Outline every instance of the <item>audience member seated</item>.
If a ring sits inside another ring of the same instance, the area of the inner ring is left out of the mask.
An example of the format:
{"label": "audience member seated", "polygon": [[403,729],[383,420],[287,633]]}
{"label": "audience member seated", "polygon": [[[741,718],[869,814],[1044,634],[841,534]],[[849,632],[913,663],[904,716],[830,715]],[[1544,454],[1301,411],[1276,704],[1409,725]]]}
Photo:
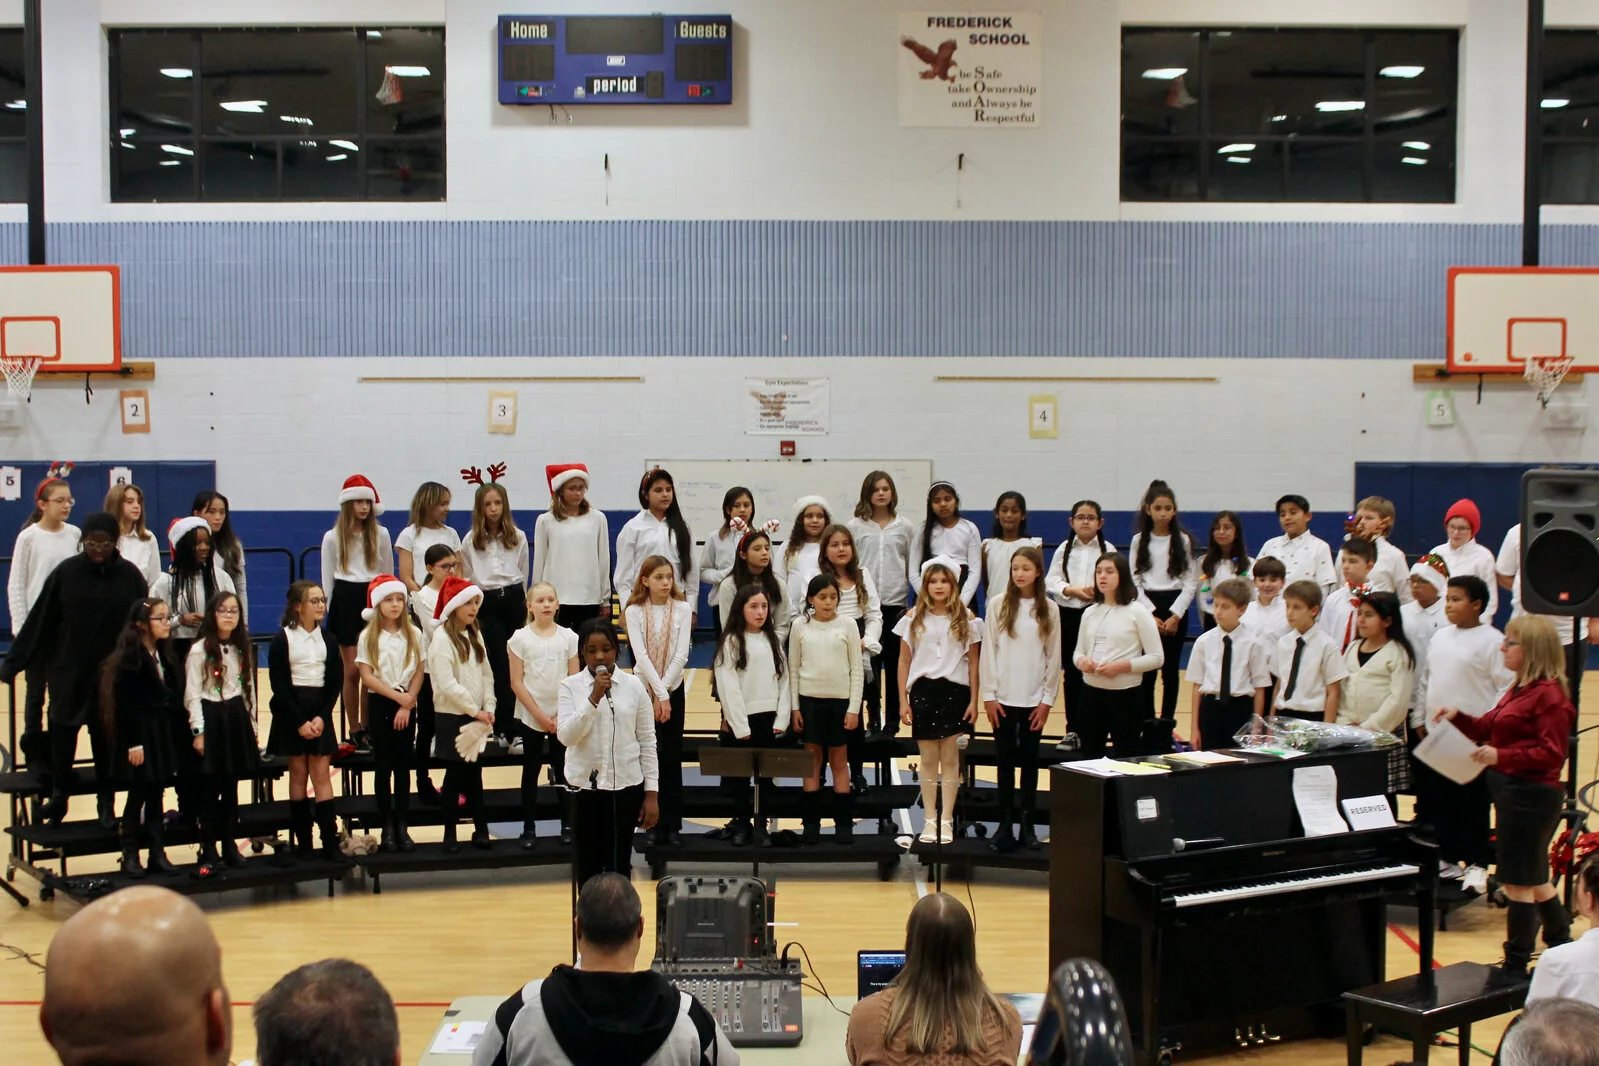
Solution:
{"label": "audience member seated", "polygon": [[676,991],[664,977],[648,970],[635,972],[643,935],[642,903],[630,880],[615,872],[591,876],[580,892],[575,923],[579,946],[579,967],[557,965],[547,978],[530,982],[501,1005],[474,1053],[473,1066],[735,1066],[739,1056],[705,1009],[687,993]]}
{"label": "audience member seated", "polygon": [[49,946],[40,1019],[43,1032],[64,1066],[145,1066],[226,1066],[232,1047],[231,999],[222,979],[221,949],[200,909],[191,901],[165,888],[137,885],[92,902],[64,922]]}
{"label": "audience member seated", "polygon": [[302,966],[283,977],[253,1005],[258,1066],[400,1066],[401,1056],[397,1016],[390,993],[366,967],[346,959],[328,959]]}
{"label": "audience member seated", "polygon": [[1579,870],[1575,887],[1575,901],[1578,912],[1591,923],[1588,932],[1579,939],[1544,951],[1533,973],[1527,1003],[1550,998],[1568,998],[1599,1007],[1599,852],[1586,858]]}
{"label": "audience member seated", "polygon": [[1499,1048],[1497,1060],[1502,1066],[1599,1066],[1599,1008],[1569,999],[1549,999],[1532,1004],[1510,1025]]}
{"label": "audience member seated", "polygon": [[888,988],[858,1002],[851,1014],[845,1046],[851,1066],[1012,1066],[1019,1058],[1022,1027],[1018,1011],[1011,1003],[998,999],[987,987],[976,962],[975,933],[969,913],[952,895],[937,893],[926,895],[912,908],[906,927],[906,966]]}

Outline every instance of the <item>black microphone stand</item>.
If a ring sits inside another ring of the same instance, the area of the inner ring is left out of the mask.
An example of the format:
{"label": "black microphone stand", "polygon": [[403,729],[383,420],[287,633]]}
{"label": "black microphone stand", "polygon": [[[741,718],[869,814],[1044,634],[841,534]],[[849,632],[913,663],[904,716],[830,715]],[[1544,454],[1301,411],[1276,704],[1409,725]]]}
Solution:
{"label": "black microphone stand", "polygon": [[942,860],[942,761],[940,761],[939,773],[935,783],[934,808],[933,814],[935,830],[934,867],[935,891],[942,892],[943,865]]}
{"label": "black microphone stand", "polygon": [[1570,701],[1574,709],[1571,735],[1568,742],[1567,774],[1565,783],[1566,801],[1561,819],[1569,826],[1565,845],[1571,853],[1563,890],[1564,904],[1569,915],[1573,908],[1577,860],[1576,848],[1578,839],[1587,829],[1587,817],[1578,798],[1579,744],[1581,735],[1599,726],[1580,728],[1581,685],[1586,665],[1588,646],[1585,618],[1573,616],[1573,640],[1567,649],[1567,674]]}

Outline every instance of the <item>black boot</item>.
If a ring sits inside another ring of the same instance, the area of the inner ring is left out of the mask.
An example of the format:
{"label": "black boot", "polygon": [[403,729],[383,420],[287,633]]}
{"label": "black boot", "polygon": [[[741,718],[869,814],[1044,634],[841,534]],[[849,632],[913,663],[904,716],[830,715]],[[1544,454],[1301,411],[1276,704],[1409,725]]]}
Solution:
{"label": "black boot", "polygon": [[408,833],[407,818],[408,812],[402,810],[395,813],[394,824],[395,842],[398,850],[402,853],[414,850],[414,842]]}
{"label": "black boot", "polygon": [[344,857],[340,847],[339,835],[335,810],[335,800],[323,800],[315,803],[315,816],[322,844],[322,855],[325,860],[337,862],[343,861]]}
{"label": "black boot", "polygon": [[456,819],[453,814],[446,808],[443,826],[443,850],[448,854],[457,854],[460,850],[460,846],[457,840],[457,830]]}
{"label": "black boot", "polygon": [[393,825],[394,819],[392,813],[383,818],[379,849],[383,853],[394,853],[397,849],[397,837],[393,831]]}
{"label": "black boot", "polygon": [[1500,968],[1506,975],[1524,977],[1534,949],[1539,926],[1538,908],[1535,904],[1511,901],[1507,908],[1507,938],[1504,945],[1505,958]]}
{"label": "black boot", "polygon": [[236,868],[243,865],[244,859],[237,846],[238,824],[238,813],[236,793],[229,795],[228,789],[236,789],[234,782],[229,781],[221,799],[219,825],[220,830],[218,845],[222,860],[227,866]]}
{"label": "black boot", "polygon": [[803,828],[801,836],[802,845],[813,846],[820,843],[820,791],[802,792],[802,816]]}
{"label": "black boot", "polygon": [[1026,808],[1020,819],[1018,838],[1020,846],[1029,850],[1039,850],[1042,846],[1037,836],[1030,808]]}
{"label": "black boot", "polygon": [[160,876],[169,876],[177,872],[176,867],[168,861],[164,853],[163,838],[164,830],[163,819],[158,813],[153,822],[145,827],[150,843],[147,860],[147,869],[153,874]]}
{"label": "black boot", "polygon": [[562,845],[571,845],[573,838],[572,830],[568,820],[563,818],[561,824],[560,835],[559,840]]}
{"label": "black boot", "polygon": [[121,859],[122,871],[126,876],[134,878],[144,878],[147,874],[145,867],[140,863],[137,842],[137,823],[136,818],[130,821],[124,821],[121,827]]}
{"label": "black boot", "polygon": [[68,798],[64,792],[57,791],[51,793],[48,799],[39,805],[36,812],[38,820],[42,823],[52,825],[59,825],[66,813],[68,804]]}
{"label": "black boot", "polygon": [[989,842],[989,849],[997,853],[1008,854],[1015,852],[1018,847],[1018,841],[1013,833],[1012,824],[1014,817],[1014,812],[1008,808],[1000,810],[998,830]]}
{"label": "black boot", "polygon": [[856,796],[852,793],[835,793],[834,798],[835,812],[834,821],[835,827],[834,840],[837,845],[850,846],[854,844],[853,825],[853,810]]}
{"label": "black boot", "polygon": [[471,846],[476,849],[483,850],[489,850],[492,846],[492,841],[486,824],[480,822],[476,824],[470,840]]}
{"label": "black boot", "polygon": [[1536,904],[1542,928],[1542,934],[1545,945],[1552,948],[1571,942],[1570,927],[1571,919],[1559,897],[1555,896]]}
{"label": "black boot", "polygon": [[314,844],[312,836],[313,816],[312,799],[290,800],[291,816],[291,831],[294,838],[294,853],[297,858],[307,860],[314,857]]}
{"label": "black boot", "polygon": [[417,768],[417,790],[419,798],[424,804],[436,806],[441,802],[439,789],[433,784],[426,768]]}
{"label": "black boot", "polygon": [[724,838],[728,840],[735,847],[747,846],[751,840],[751,827],[749,822],[741,817],[734,819]]}
{"label": "black boot", "polygon": [[97,793],[97,812],[99,827],[107,830],[115,828],[118,820],[115,811],[115,792],[103,790]]}
{"label": "black boot", "polygon": [[753,820],[753,835],[759,847],[768,848],[773,847],[770,833],[768,820],[763,817]]}

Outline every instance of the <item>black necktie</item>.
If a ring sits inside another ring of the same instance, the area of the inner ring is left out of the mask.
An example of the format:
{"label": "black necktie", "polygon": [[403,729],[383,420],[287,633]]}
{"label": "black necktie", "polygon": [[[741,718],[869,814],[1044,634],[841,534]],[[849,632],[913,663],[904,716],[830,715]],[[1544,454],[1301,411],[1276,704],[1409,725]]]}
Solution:
{"label": "black necktie", "polygon": [[1291,668],[1283,695],[1285,700],[1292,698],[1295,689],[1304,647],[1304,636],[1296,638],[1295,649],[1291,664]]}
{"label": "black necktie", "polygon": [[1226,701],[1232,699],[1232,679],[1231,674],[1233,646],[1230,634],[1223,636],[1223,651],[1221,667],[1220,695],[1222,700]]}

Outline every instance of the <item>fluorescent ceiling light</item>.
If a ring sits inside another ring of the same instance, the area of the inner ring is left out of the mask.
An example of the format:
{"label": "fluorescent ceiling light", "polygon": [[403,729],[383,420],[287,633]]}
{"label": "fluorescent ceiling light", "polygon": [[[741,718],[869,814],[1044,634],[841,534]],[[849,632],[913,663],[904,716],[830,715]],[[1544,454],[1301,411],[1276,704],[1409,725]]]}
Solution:
{"label": "fluorescent ceiling light", "polygon": [[1421,141],[1407,141],[1402,143],[1402,147],[1408,148],[1420,151],[1425,151],[1430,150],[1431,146],[1429,142]]}
{"label": "fluorescent ceiling light", "polygon": [[1570,100],[1566,98],[1545,98],[1541,100],[1541,107],[1544,109],[1558,109],[1566,107],[1570,104]]}
{"label": "fluorescent ceiling light", "polygon": [[1218,149],[1218,154],[1225,154],[1241,152],[1250,152],[1256,149],[1256,144],[1252,143],[1232,143],[1224,146]]}
{"label": "fluorescent ceiling light", "polygon": [[177,145],[167,144],[161,145],[162,150],[172,154],[184,156],[193,156],[195,152],[191,149]]}
{"label": "fluorescent ceiling light", "polygon": [[1334,101],[1318,101],[1315,106],[1318,111],[1326,113],[1359,111],[1365,109],[1365,102],[1361,100],[1336,100]]}
{"label": "fluorescent ceiling light", "polygon": [[132,150],[136,150],[136,146],[134,144],[124,141],[120,142],[122,147]]}
{"label": "fluorescent ceiling light", "polygon": [[1280,122],[1287,121],[1288,117],[1287,115],[1274,115],[1271,120],[1273,122]]}
{"label": "fluorescent ceiling light", "polygon": [[164,160],[159,163],[160,166],[177,166],[182,165],[180,160]]}
{"label": "fluorescent ceiling light", "polygon": [[1188,68],[1169,67],[1147,69],[1141,74],[1142,78],[1152,80],[1173,80],[1186,74]]}
{"label": "fluorescent ceiling light", "polygon": [[1246,164],[1252,162],[1252,157],[1246,156],[1239,156],[1236,155],[1228,157],[1227,162],[1231,163]]}
{"label": "fluorescent ceiling light", "polygon": [[236,101],[222,101],[219,105],[223,110],[238,113],[262,113],[268,102],[264,100],[240,100]]}
{"label": "fluorescent ceiling light", "polygon": [[330,146],[338,147],[351,151],[360,151],[359,146],[353,142],[346,140],[333,139],[328,142]]}
{"label": "fluorescent ceiling light", "polygon": [[314,125],[314,121],[307,117],[287,115],[280,115],[278,120],[293,124],[308,126]]}
{"label": "fluorescent ceiling light", "polygon": [[430,76],[431,72],[426,66],[410,65],[395,65],[384,68],[389,72],[398,77],[425,77]]}
{"label": "fluorescent ceiling light", "polygon": [[133,135],[137,132],[135,128],[123,128],[119,132],[124,137]]}
{"label": "fluorescent ceiling light", "polygon": [[1420,65],[1393,65],[1381,68],[1379,75],[1385,77],[1407,79],[1417,78],[1426,68]]}
{"label": "fluorescent ceiling light", "polygon": [[25,100],[21,99],[5,102],[4,108],[14,110],[25,110],[27,105]]}
{"label": "fluorescent ceiling light", "polygon": [[179,79],[191,78],[194,75],[192,69],[179,67],[160,68],[160,73],[170,78]]}
{"label": "fluorescent ceiling light", "polygon": [[365,35],[369,38],[374,39],[381,39],[383,36],[382,32],[377,30],[367,30]]}
{"label": "fluorescent ceiling light", "polygon": [[341,161],[349,158],[348,154],[344,153],[332,155],[326,157],[328,161]]}
{"label": "fluorescent ceiling light", "polygon": [[1427,165],[1428,160],[1424,158],[1412,156],[1407,156],[1402,158],[1401,162],[1405,164],[1414,165]]}

